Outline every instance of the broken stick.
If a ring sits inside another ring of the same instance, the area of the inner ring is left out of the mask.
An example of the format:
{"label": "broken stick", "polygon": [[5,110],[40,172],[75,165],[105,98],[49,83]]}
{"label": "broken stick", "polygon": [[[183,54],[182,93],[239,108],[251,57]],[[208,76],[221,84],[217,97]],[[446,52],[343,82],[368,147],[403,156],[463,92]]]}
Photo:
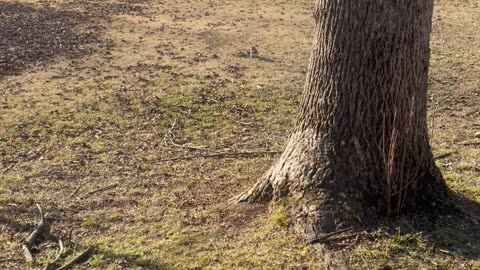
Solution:
{"label": "broken stick", "polygon": [[161,163],[164,162],[173,161],[186,160],[190,160],[200,158],[225,158],[246,157],[252,157],[264,155],[274,155],[282,153],[279,151],[264,151],[262,152],[239,152],[225,153],[209,154],[205,155],[187,156],[182,157],[170,158],[159,160],[157,161]]}
{"label": "broken stick", "polygon": [[57,270],[65,270],[69,269],[76,264],[79,264],[85,262],[92,254],[94,249],[92,247],[88,247],[87,249],[82,252],[77,256],[71,260],[61,267],[56,269]]}
{"label": "broken stick", "polygon": [[347,228],[343,229],[333,232],[329,233],[317,238],[313,239],[314,240],[309,241],[309,244],[312,244],[321,242],[326,240],[331,237],[339,234],[345,232],[353,230],[353,228],[349,227],[351,228]]}
{"label": "broken stick", "polygon": [[39,204],[36,204],[37,207],[40,213],[40,220],[37,225],[36,227],[25,240],[23,245],[22,246],[23,253],[27,262],[33,262],[34,260],[30,250],[33,245],[37,240],[39,236],[45,234],[49,232],[48,223],[46,219],[46,215],[44,214],[42,209]]}
{"label": "broken stick", "polygon": [[78,185],[75,189],[70,195],[69,197],[72,198],[75,196],[81,187],[83,185],[79,184],[81,185]]}
{"label": "broken stick", "polygon": [[92,195],[97,193],[106,191],[112,189],[116,188],[119,185],[117,184],[114,184],[101,188],[91,191],[83,195],[82,198],[86,198]]}
{"label": "broken stick", "polygon": [[52,270],[57,265],[59,260],[60,260],[63,255],[64,251],[64,247],[63,243],[61,239],[58,239],[59,245],[59,251],[56,258],[50,262],[48,262],[45,268],[45,270]]}
{"label": "broken stick", "polygon": [[25,245],[30,248],[34,243],[37,239],[39,235],[43,234],[48,228],[48,224],[45,217],[44,213],[39,204],[36,204],[41,216],[41,218],[34,231],[27,237],[25,241]]}

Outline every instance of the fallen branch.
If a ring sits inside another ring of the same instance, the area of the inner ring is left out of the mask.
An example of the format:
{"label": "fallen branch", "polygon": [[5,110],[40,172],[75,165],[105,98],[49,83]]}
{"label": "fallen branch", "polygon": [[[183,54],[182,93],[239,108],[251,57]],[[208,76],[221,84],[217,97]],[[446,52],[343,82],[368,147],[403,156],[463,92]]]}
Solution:
{"label": "fallen branch", "polygon": [[82,198],[86,198],[94,194],[102,192],[116,188],[119,185],[117,184],[114,184],[101,188],[91,191],[83,195]]}
{"label": "fallen branch", "polygon": [[63,243],[61,239],[58,240],[59,244],[59,251],[56,258],[50,262],[48,262],[45,268],[45,270],[49,270],[54,269],[54,268],[58,263],[58,262],[61,258],[63,255],[65,249]]}
{"label": "fallen branch", "polygon": [[38,237],[40,235],[47,229],[48,225],[44,214],[42,209],[41,209],[40,205],[36,204],[41,216],[41,218],[34,231],[26,238],[25,243],[28,247],[29,247],[34,244],[34,243]]}
{"label": "fallen branch", "polygon": [[25,257],[27,262],[33,262],[34,260],[30,250],[33,245],[37,240],[39,236],[43,234],[48,233],[49,230],[47,221],[42,209],[39,204],[36,204],[37,207],[40,213],[41,218],[36,227],[25,240],[23,245],[22,246],[23,253]]}
{"label": "fallen branch", "polygon": [[320,243],[321,242],[326,240],[331,237],[339,234],[345,232],[350,231],[354,228],[349,227],[351,228],[347,228],[343,229],[333,232],[326,234],[320,237],[314,239],[308,242],[310,244]]}
{"label": "fallen branch", "polygon": [[213,152],[217,152],[214,150],[206,149],[205,147],[199,146],[195,146],[183,144],[183,145],[175,143],[173,140],[170,140],[171,144],[174,146],[182,148],[189,150],[200,151]]}
{"label": "fallen branch", "polygon": [[92,247],[88,247],[87,249],[82,252],[77,256],[71,260],[61,267],[56,269],[57,270],[65,270],[69,269],[76,264],[79,264],[85,262],[92,254],[94,249]]}
{"label": "fallen branch", "polygon": [[241,157],[252,157],[264,155],[274,155],[282,153],[279,151],[264,151],[262,152],[242,152],[224,153],[212,154],[200,155],[188,156],[172,158],[164,159],[157,161],[160,162],[178,161],[181,160],[189,160],[201,158],[221,158],[226,157],[230,158]]}

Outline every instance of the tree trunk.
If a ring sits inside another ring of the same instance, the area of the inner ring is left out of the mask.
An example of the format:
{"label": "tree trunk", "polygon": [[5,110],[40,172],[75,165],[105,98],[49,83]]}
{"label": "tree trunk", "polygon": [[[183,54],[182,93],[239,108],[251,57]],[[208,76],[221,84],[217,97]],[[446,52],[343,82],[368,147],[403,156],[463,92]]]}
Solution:
{"label": "tree trunk", "polygon": [[240,202],[258,202],[286,200],[294,222],[307,238],[315,238],[342,228],[368,223],[380,215],[389,215],[416,208],[421,204],[431,208],[437,199],[441,199],[448,195],[448,190],[442,177],[434,162],[428,138],[427,123],[427,94],[429,59],[429,42],[432,22],[433,0],[398,1],[394,0],[319,0],[315,11],[316,35],[305,85],[299,119],[285,150],[274,166],[249,190],[235,198]]}

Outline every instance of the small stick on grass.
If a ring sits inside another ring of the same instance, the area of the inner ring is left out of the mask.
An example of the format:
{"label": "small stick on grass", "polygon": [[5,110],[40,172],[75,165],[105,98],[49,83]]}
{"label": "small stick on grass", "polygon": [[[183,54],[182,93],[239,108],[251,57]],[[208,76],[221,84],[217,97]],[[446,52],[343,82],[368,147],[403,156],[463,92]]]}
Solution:
{"label": "small stick on grass", "polygon": [[459,255],[453,252],[446,250],[442,249],[438,249],[438,251],[440,251],[442,253],[452,256],[456,257],[460,257]]}
{"label": "small stick on grass", "polygon": [[475,146],[480,145],[480,142],[463,142],[461,143],[460,144],[460,145],[465,146]]}
{"label": "small stick on grass", "polygon": [[54,269],[54,268],[58,263],[58,262],[61,258],[63,255],[65,248],[64,250],[64,245],[61,239],[58,239],[59,245],[59,251],[56,258],[50,262],[48,262],[44,270],[49,270]]}
{"label": "small stick on grass", "polygon": [[77,194],[82,185],[81,184],[77,186],[75,190],[71,193],[69,197],[72,198]]}
{"label": "small stick on grass", "polygon": [[91,191],[83,195],[82,198],[86,198],[94,194],[102,192],[116,188],[119,185],[117,184],[114,184],[101,188]]}
{"label": "small stick on grass", "polygon": [[10,165],[2,171],[2,174],[4,174],[15,167],[16,163],[14,163]]}
{"label": "small stick on grass", "polygon": [[443,159],[449,157],[453,154],[457,152],[447,152],[449,153],[445,153],[437,156],[433,158],[435,159],[433,160],[438,160]]}
{"label": "small stick on grass", "polygon": [[89,259],[89,258],[92,254],[94,249],[92,247],[88,247],[87,249],[82,252],[77,256],[71,260],[61,267],[56,269],[57,270],[65,270],[69,269],[74,266],[74,265],[83,263],[84,262]]}
{"label": "small stick on grass", "polygon": [[200,158],[229,158],[248,157],[252,157],[264,155],[274,155],[282,153],[279,151],[264,151],[262,152],[242,152],[224,153],[212,154],[200,155],[188,156],[172,158],[164,159],[157,161],[160,162],[176,161],[185,160],[190,160]]}
{"label": "small stick on grass", "polygon": [[217,152],[214,150],[206,149],[205,147],[199,146],[195,146],[183,144],[183,145],[175,143],[173,140],[170,140],[171,144],[174,146],[182,148],[189,150],[201,151],[212,152]]}
{"label": "small stick on grass", "polygon": [[75,228],[71,228],[69,232],[68,238],[66,244],[66,246],[70,247],[69,246],[71,245],[72,241],[72,236],[74,229]]}
{"label": "small stick on grass", "polygon": [[317,238],[313,239],[314,240],[309,241],[309,244],[313,244],[321,242],[326,240],[331,237],[339,234],[345,232],[350,231],[354,228],[349,227],[351,228],[347,228],[343,229],[333,232],[329,233]]}

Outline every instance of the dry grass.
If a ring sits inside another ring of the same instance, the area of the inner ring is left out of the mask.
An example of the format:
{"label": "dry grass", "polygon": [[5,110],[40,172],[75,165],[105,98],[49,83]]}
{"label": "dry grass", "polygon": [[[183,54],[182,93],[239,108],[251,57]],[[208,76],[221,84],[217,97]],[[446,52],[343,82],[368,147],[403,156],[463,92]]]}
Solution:
{"label": "dry grass", "polygon": [[[21,269],[26,267],[19,249],[21,241],[31,231],[37,218],[35,203],[41,204],[54,218],[53,231],[64,238],[73,227],[73,241],[81,247],[91,245],[97,247],[96,255],[81,269],[246,269],[318,269],[321,263],[306,244],[296,237],[281,205],[270,211],[260,206],[232,206],[227,200],[253,183],[272,164],[272,157],[204,159],[159,163],[160,159],[217,151],[258,151],[281,150],[293,122],[303,83],[309,51],[312,26],[312,1],[172,1],[86,1],[23,1],[18,2],[39,9],[76,12],[88,17],[79,25],[67,25],[69,31],[83,33],[88,30],[95,36],[82,57],[64,52],[51,56],[40,64],[26,65],[17,75],[1,78],[0,83],[0,263],[1,269]],[[430,107],[434,149],[437,154],[455,153],[438,161],[452,188],[474,200],[480,201],[480,115],[477,108],[480,101],[479,34],[478,6],[472,1],[442,1],[437,4],[432,48],[431,97]],[[359,269],[374,269],[387,264],[397,269],[462,269],[479,269],[480,243],[473,241],[469,256],[453,257],[438,251],[427,235],[404,231],[389,231],[378,229],[354,248],[352,260]],[[33,267],[39,267],[56,254],[54,246],[42,246]],[[263,59],[250,59],[236,56],[239,50],[245,50],[256,45]],[[457,236],[447,227],[438,227],[438,234],[447,244]],[[81,199],[84,193],[116,183],[119,187]],[[403,221],[391,221],[400,228],[407,226]],[[79,193],[74,199],[69,196],[79,186]]]}

